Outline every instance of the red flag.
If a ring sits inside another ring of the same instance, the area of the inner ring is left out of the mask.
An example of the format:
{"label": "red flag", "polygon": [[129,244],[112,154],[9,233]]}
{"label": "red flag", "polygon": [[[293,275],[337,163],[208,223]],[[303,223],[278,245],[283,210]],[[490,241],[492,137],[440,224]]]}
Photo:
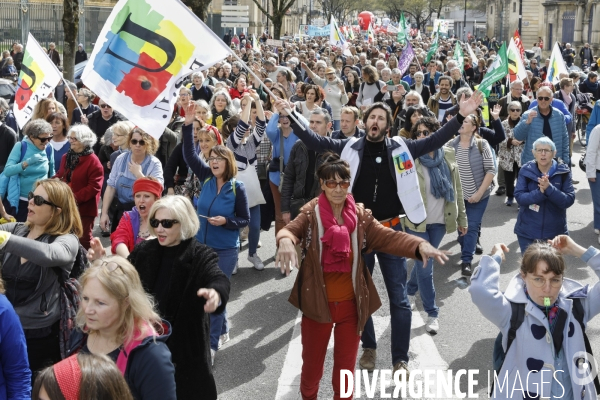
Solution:
{"label": "red flag", "polygon": [[525,59],[525,50],[522,44],[521,38],[519,33],[518,28],[515,32],[513,37],[516,45],[519,50],[521,59],[524,61]]}

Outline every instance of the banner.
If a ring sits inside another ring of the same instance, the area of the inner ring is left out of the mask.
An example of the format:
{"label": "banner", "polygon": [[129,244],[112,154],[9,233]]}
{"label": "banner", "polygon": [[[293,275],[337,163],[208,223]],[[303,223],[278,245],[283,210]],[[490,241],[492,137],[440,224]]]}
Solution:
{"label": "banner", "polygon": [[512,82],[518,79],[522,81],[527,81],[527,72],[523,63],[520,56],[519,51],[515,42],[514,38],[511,38],[509,44],[507,51],[508,67],[509,68],[510,82]]}
{"label": "banner", "polygon": [[433,28],[432,32],[436,32],[437,31],[440,33],[448,33],[449,26],[449,22],[448,20],[438,19],[434,19],[433,24]]}
{"label": "banner", "polygon": [[397,42],[398,42],[404,45],[407,41],[406,24],[405,17],[403,12],[401,12],[397,35]]}
{"label": "banner", "polygon": [[457,40],[456,43],[454,53],[454,57],[453,55],[454,60],[456,60],[461,71],[462,72],[464,72],[464,55],[461,44],[460,40]]}
{"label": "banner", "polygon": [[411,63],[415,56],[415,53],[410,42],[408,41],[407,40],[407,44],[403,51],[401,56],[399,60],[398,61],[398,67],[396,67],[400,70],[400,74],[403,75],[408,69]]}
{"label": "banner", "polygon": [[305,29],[305,31],[307,35],[312,37],[317,36],[329,36],[331,28],[330,25],[328,25],[321,27],[316,26],[312,25],[308,25],[308,27],[307,32]]}
{"label": "banner", "polygon": [[225,43],[219,38],[179,0],[120,0],[113,9],[99,36],[91,56],[82,74],[82,81],[102,99],[146,132],[156,138],[160,137],[170,120],[184,77],[197,70],[205,69],[228,56],[230,52]]}
{"label": "banner", "polygon": [[504,42],[501,47],[498,51],[498,55],[488,70],[481,83],[478,90],[484,94],[486,98],[489,97],[491,89],[494,83],[503,78],[508,74],[508,68],[506,44]]}
{"label": "banner", "polygon": [[438,27],[438,31],[434,33],[435,35],[434,41],[432,43],[426,56],[425,63],[426,65],[432,59],[434,59],[436,53],[438,48],[439,34],[439,24]]}
{"label": "banner", "polygon": [[522,42],[518,29],[514,33],[513,37],[516,47],[519,51],[519,54],[522,62],[525,60],[525,50],[523,46]]}
{"label": "banner", "polygon": [[35,107],[39,101],[47,97],[52,93],[62,78],[56,67],[30,32],[24,54],[22,65],[17,84],[17,90],[15,94],[15,101],[13,107],[13,111],[19,127],[22,128],[31,118]]}
{"label": "banner", "polygon": [[550,82],[554,84],[559,83],[559,73],[568,73],[562,54],[559,47],[558,48],[558,43],[555,43],[553,50],[551,54],[550,62],[546,78],[546,82]]}
{"label": "banner", "polygon": [[349,49],[348,43],[341,32],[332,14],[330,22],[330,39],[329,41],[331,45],[343,48],[343,53],[349,56],[353,56]]}

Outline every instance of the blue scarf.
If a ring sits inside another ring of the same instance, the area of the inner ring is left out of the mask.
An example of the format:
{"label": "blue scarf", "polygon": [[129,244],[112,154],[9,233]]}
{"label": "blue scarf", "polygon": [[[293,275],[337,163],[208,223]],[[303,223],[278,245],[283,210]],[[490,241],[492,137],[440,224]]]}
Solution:
{"label": "blue scarf", "polygon": [[443,147],[435,151],[433,160],[428,154],[422,155],[419,159],[423,166],[427,167],[430,175],[431,192],[437,200],[442,197],[448,202],[454,202],[454,191],[450,171],[447,164],[444,159],[444,152]]}
{"label": "blue scarf", "polygon": [[595,92],[596,91],[598,90],[599,84],[598,82],[594,83],[590,83],[589,78],[584,81],[584,82],[588,89],[589,89]]}

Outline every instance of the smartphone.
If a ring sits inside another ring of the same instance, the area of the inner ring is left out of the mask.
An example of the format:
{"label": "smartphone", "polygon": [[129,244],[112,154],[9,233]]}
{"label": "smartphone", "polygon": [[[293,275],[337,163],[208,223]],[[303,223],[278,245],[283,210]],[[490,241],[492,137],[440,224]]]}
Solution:
{"label": "smartphone", "polygon": [[387,85],[387,90],[389,91],[393,91],[397,90],[397,89],[396,85],[390,84]]}

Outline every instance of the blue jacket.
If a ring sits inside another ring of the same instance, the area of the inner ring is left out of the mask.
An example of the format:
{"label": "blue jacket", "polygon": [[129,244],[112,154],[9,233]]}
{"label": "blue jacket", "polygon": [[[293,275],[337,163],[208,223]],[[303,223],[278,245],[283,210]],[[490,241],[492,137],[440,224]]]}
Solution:
{"label": "blue jacket", "polygon": [[[513,132],[516,139],[521,141],[525,141],[525,146],[521,156],[522,166],[534,158],[532,153],[533,143],[539,138],[544,136],[543,130],[544,122],[543,117],[541,116],[537,107],[523,113],[521,120],[515,128]],[[556,157],[560,158],[566,164],[570,163],[569,146],[569,140],[565,120],[562,113],[557,109],[552,106],[552,114],[550,118],[550,127],[552,131],[552,140],[556,146],[557,152]],[[539,113],[528,126],[526,122],[531,111],[535,111]]]}
{"label": "blue jacket", "polygon": [[[196,154],[193,144],[193,125],[183,125],[182,129],[184,158],[189,167],[197,176],[203,186],[198,201],[198,212],[200,216],[200,228],[196,236],[198,241],[214,249],[225,249],[236,248],[239,243],[239,229],[248,225],[250,216],[246,191],[242,182],[232,179],[224,184],[221,191],[217,193],[216,181],[210,167]],[[222,226],[216,226],[210,225],[205,217],[214,217],[221,216],[226,217],[226,224]]]}
{"label": "blue jacket", "polygon": [[[566,124],[568,125],[572,122],[573,118],[572,114],[569,111],[566,105],[562,100],[555,98],[553,98],[551,103],[552,107],[556,108],[563,114],[565,121]],[[530,104],[528,110],[530,110],[538,106],[538,104],[537,100],[533,100]]]}
{"label": "blue jacket", "polygon": [[568,234],[566,214],[566,209],[573,205],[575,198],[575,191],[573,186],[571,173],[568,166],[563,163],[558,163],[554,160],[549,172],[550,180],[550,185],[543,194],[538,187],[538,178],[542,176],[535,160],[523,165],[519,173],[514,195],[520,207],[514,231],[517,235],[532,239],[551,239],[560,234]]}
{"label": "blue jacket", "polygon": [[31,372],[29,367],[26,343],[22,327],[19,318],[5,295],[0,294],[0,400],[29,400],[31,397]]}
{"label": "blue jacket", "polygon": [[594,127],[600,124],[600,101],[597,101],[593,109],[586,127],[586,144],[589,140],[590,134]]}

